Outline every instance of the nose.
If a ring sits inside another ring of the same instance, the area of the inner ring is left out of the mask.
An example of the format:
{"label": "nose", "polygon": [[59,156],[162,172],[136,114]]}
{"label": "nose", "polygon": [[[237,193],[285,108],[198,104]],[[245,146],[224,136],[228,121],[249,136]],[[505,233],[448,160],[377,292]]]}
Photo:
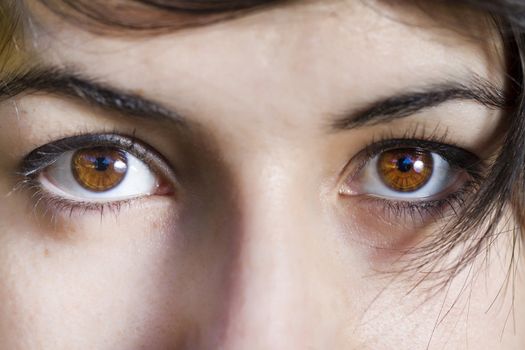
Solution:
{"label": "nose", "polygon": [[335,334],[338,328],[337,304],[340,299],[334,287],[333,247],[331,247],[327,228],[322,215],[323,210],[315,184],[307,184],[295,174],[269,165],[265,170],[252,174],[245,174],[239,204],[242,219],[237,256],[231,272],[233,276],[230,293],[221,323],[218,327],[222,328],[219,348],[227,350],[266,349],[321,349],[334,348]]}

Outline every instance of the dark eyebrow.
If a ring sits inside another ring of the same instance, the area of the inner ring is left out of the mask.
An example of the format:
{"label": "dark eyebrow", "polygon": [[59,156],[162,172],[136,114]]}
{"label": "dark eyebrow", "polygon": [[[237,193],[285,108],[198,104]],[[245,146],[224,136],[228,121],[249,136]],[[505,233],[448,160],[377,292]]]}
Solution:
{"label": "dark eyebrow", "polygon": [[331,126],[335,130],[345,130],[385,123],[398,119],[407,117],[428,108],[435,107],[446,102],[456,100],[474,101],[490,108],[501,109],[509,107],[509,104],[502,89],[495,86],[489,82],[476,77],[469,84],[453,83],[448,83],[433,85],[415,90],[411,92],[405,92],[378,100],[366,106],[349,113],[345,113],[340,117],[335,119]]}
{"label": "dark eyebrow", "polygon": [[159,103],[143,97],[135,93],[116,88],[79,74],[76,70],[55,68],[34,68],[21,73],[17,74],[0,81],[0,99],[10,98],[25,92],[43,92],[76,98],[110,111],[141,118],[154,119],[172,122],[179,126],[187,126],[187,122],[181,115]]}
{"label": "dark eyebrow", "polygon": [[[119,89],[80,74],[78,70],[47,67],[45,68],[34,68],[12,76],[0,81],[0,99],[10,98],[25,92],[43,92],[81,99],[91,104],[111,111],[141,118],[162,120],[173,123],[180,127],[188,127],[188,122],[185,118],[175,111],[166,107],[159,103],[130,92]],[[509,105],[502,90],[487,81],[474,77],[469,84],[451,83],[440,84],[418,89],[412,92],[404,93],[380,99],[366,106],[349,113],[345,113],[334,121],[331,126],[333,130],[346,130],[361,127],[375,125],[410,116],[425,109],[437,106],[450,100],[471,100],[492,108],[505,108]]]}

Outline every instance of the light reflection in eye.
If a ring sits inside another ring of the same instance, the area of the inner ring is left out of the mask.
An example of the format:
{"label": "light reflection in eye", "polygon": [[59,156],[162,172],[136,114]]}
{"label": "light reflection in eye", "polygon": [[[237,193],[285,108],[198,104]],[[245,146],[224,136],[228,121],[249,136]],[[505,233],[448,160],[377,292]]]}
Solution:
{"label": "light reflection in eye", "polygon": [[341,193],[354,196],[365,195],[400,201],[415,201],[432,200],[445,193],[454,190],[454,186],[460,184],[461,180],[465,179],[466,171],[451,165],[446,159],[437,153],[418,148],[401,148],[384,151],[370,159],[347,184],[345,184]]}
{"label": "light reflection in eye", "polygon": [[72,171],[77,183],[89,191],[98,192],[106,192],[118,186],[124,179],[128,170],[128,158],[125,152],[121,150],[103,147],[78,150],[72,155]]}
{"label": "light reflection in eye", "polygon": [[41,174],[39,178],[44,189],[54,194],[74,201],[107,202],[123,200],[155,194],[160,185],[160,181],[157,174],[151,170],[149,166],[128,152],[120,149],[107,147],[97,147],[75,151],[69,151],[62,154],[49,166]]}
{"label": "light reflection in eye", "polygon": [[434,162],[432,154],[427,151],[416,149],[400,149],[383,152],[379,155],[376,161],[377,165],[377,171],[381,179],[386,186],[395,191],[404,192],[414,192],[421,188],[429,181],[433,174]]}

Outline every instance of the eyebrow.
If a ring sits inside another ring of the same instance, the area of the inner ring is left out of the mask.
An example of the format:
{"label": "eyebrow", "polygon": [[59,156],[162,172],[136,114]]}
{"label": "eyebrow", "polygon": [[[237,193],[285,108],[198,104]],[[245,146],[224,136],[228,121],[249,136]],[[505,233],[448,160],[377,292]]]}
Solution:
{"label": "eyebrow", "polygon": [[[187,119],[172,109],[166,107],[160,103],[131,92],[111,86],[80,74],[77,70],[56,68],[34,68],[0,81],[0,100],[13,97],[25,92],[43,92],[80,99],[92,105],[114,112],[150,120],[167,121],[179,127],[188,127],[189,123]],[[490,108],[503,109],[509,105],[502,90],[491,83],[476,76],[471,79],[469,84],[451,82],[442,84],[433,85],[379,99],[360,108],[337,117],[331,124],[331,128],[335,130],[347,130],[390,122],[397,119],[405,118],[426,109],[454,100],[468,100],[477,102]]]}
{"label": "eyebrow", "polygon": [[453,82],[432,85],[377,100],[351,112],[345,113],[335,119],[331,126],[335,130],[348,130],[361,127],[387,123],[397,119],[405,118],[427,109],[438,106],[446,102],[457,100],[469,101],[473,101],[493,109],[502,109],[510,107],[509,102],[506,97],[504,91],[493,84],[475,75],[468,84]]}
{"label": "eyebrow", "polygon": [[74,70],[67,70],[56,68],[34,68],[0,81],[0,99],[10,98],[25,92],[42,92],[79,99],[106,110],[143,119],[155,119],[161,121],[167,121],[181,127],[188,127],[188,122],[182,115],[158,102],[143,97],[138,94],[114,87],[100,82],[95,79],[83,76]]}

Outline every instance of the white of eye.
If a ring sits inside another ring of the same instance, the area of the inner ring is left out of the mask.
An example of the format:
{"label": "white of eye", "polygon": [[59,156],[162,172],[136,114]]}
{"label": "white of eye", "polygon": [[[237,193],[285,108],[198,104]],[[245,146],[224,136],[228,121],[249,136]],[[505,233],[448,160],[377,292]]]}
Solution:
{"label": "white of eye", "polygon": [[[457,178],[457,170],[454,170],[444,158],[435,153],[431,153],[433,161],[433,167],[431,175],[427,182],[418,190],[411,192],[402,192],[396,191],[386,185],[381,178],[378,168],[378,163],[380,155],[376,156],[369,161],[361,171],[360,175],[354,180],[359,181],[357,185],[359,194],[365,194],[392,200],[409,201],[427,200],[438,195],[449,188]],[[415,167],[419,166],[416,161]]]}
{"label": "white of eye", "polygon": [[[86,189],[79,184],[75,178],[71,165],[75,151],[68,151],[63,154],[52,164],[44,171],[40,174],[39,179],[42,187],[47,191],[55,195],[69,200],[83,202],[113,202],[150,195],[154,194],[159,185],[157,176],[145,163],[134,156],[126,152],[127,162],[127,170],[123,179],[116,187],[104,192],[93,192]],[[119,161],[117,161],[114,166],[119,168]],[[125,163],[121,165],[125,168]]]}

